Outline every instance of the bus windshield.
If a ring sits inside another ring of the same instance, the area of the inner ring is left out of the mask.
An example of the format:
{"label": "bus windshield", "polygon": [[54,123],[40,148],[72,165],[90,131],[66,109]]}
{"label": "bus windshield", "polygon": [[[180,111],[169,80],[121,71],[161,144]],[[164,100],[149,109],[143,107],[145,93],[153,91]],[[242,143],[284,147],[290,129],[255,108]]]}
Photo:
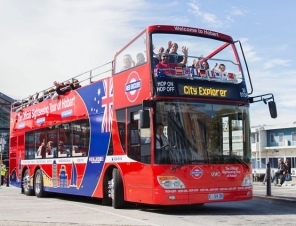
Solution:
{"label": "bus windshield", "polygon": [[[234,163],[250,163],[251,154],[250,143],[249,120],[248,106],[231,105],[199,102],[183,101],[160,101],[156,103],[155,142],[155,164],[175,164],[198,163],[202,164],[211,163],[215,164]],[[160,141],[161,136],[164,141]]]}
{"label": "bus windshield", "polygon": [[[155,33],[152,36],[152,48],[153,50],[151,63],[156,77],[161,77],[170,76],[179,78],[186,77],[190,77],[196,79],[205,79],[213,81],[222,82],[241,83],[244,79],[244,77],[236,50],[233,43],[202,37],[188,35]],[[160,65],[163,61],[162,55],[168,54],[168,60],[169,66]],[[184,54],[181,49],[184,47],[188,48],[188,57],[185,62],[183,60]],[[180,65],[180,63],[185,63],[184,65]]]}

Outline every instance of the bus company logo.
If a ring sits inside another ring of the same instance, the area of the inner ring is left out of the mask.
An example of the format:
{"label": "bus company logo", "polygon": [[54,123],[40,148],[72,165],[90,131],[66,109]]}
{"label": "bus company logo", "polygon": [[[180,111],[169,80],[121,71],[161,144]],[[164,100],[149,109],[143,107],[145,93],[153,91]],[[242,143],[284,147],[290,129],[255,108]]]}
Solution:
{"label": "bus company logo", "polygon": [[214,177],[220,177],[221,173],[217,171],[213,171],[212,173],[211,171],[211,176]]}
{"label": "bus company logo", "polygon": [[104,157],[102,156],[98,156],[94,157],[89,157],[89,162],[94,163],[100,163],[104,161]]}
{"label": "bus company logo", "polygon": [[41,124],[45,122],[45,117],[43,117],[36,120],[37,125],[38,124]]}
{"label": "bus company logo", "polygon": [[19,124],[18,124],[17,128],[20,129],[24,128],[25,127],[25,123],[21,123]]}
{"label": "bus company logo", "polygon": [[202,177],[203,173],[203,170],[199,167],[194,167],[191,171],[190,173],[191,175],[194,179],[198,179]]}
{"label": "bus company logo", "polygon": [[138,73],[136,71],[132,71],[129,75],[127,81],[127,83],[125,85],[125,92],[127,97],[130,102],[134,102],[138,97],[141,89],[141,80]]}
{"label": "bus company logo", "polygon": [[61,113],[61,117],[64,118],[71,116],[72,116],[72,109],[65,111]]}

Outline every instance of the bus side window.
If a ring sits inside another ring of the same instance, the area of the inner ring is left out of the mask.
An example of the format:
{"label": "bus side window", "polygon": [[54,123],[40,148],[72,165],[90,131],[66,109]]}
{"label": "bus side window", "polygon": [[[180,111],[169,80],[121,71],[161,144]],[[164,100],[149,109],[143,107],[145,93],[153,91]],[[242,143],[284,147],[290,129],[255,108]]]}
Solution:
{"label": "bus side window", "polygon": [[141,106],[135,106],[137,107],[132,107],[128,109],[128,149],[127,156],[137,161],[140,161],[140,147],[138,127],[139,120],[138,119],[138,112],[141,108]]}
{"label": "bus side window", "polygon": [[126,132],[126,122],[125,124],[126,116],[126,109],[116,110],[116,117],[118,129],[118,132],[120,140],[121,145],[124,152],[126,153],[126,142],[125,138]]}
{"label": "bus side window", "polygon": [[151,162],[151,135],[150,128],[146,129],[139,129],[139,110],[143,109],[142,108],[141,106],[136,106],[138,107],[133,107],[128,109],[128,151],[127,155],[131,158],[137,161],[144,163],[150,164]]}

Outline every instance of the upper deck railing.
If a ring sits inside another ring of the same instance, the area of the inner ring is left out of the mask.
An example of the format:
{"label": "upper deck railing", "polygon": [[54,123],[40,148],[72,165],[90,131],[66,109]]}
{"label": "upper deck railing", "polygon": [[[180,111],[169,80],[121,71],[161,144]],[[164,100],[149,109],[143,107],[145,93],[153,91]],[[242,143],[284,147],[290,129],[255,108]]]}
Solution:
{"label": "upper deck railing", "polygon": [[[185,78],[193,80],[203,80],[215,82],[230,83],[238,84],[242,82],[243,78],[242,74],[239,70],[235,71],[226,71],[222,72],[217,69],[219,64],[225,64],[225,63],[234,65],[239,67],[239,64],[227,59],[211,58],[191,56],[187,56],[187,62],[185,66],[179,67],[160,69],[154,68],[154,77],[164,77]],[[208,62],[209,68],[202,68],[202,62],[204,61]],[[197,63],[194,66],[193,62],[195,59]],[[154,57],[159,57],[158,54],[154,54]],[[177,56],[186,57],[183,55],[179,55]],[[169,55],[175,55],[173,54],[166,54]]]}
{"label": "upper deck railing", "polygon": [[[78,81],[78,82],[81,87],[86,86],[104,78],[111,77],[112,75],[112,69],[113,61],[111,61],[93,69],[85,72],[73,77],[69,80],[63,81],[57,81],[60,83],[64,83],[69,82],[72,84],[78,83],[77,82],[73,83],[73,81]],[[15,101],[17,102],[12,103],[11,107],[11,111],[13,112],[17,112],[27,107],[44,101],[51,98],[51,99],[55,98],[56,92],[56,86],[52,86],[44,90],[37,92],[34,94],[21,100]],[[65,88],[61,88],[61,90],[70,88],[67,86],[63,87]]]}

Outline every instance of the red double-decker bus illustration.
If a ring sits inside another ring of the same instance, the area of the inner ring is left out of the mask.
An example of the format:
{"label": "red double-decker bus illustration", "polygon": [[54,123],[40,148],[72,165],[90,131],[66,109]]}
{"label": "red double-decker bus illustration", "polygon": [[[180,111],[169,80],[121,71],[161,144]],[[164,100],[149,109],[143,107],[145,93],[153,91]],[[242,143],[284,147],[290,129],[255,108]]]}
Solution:
{"label": "red double-decker bus illustration", "polygon": [[9,178],[11,184],[20,187],[24,194],[42,197],[52,192],[101,198],[103,204],[111,205],[115,208],[123,208],[126,202],[166,205],[201,204],[205,203],[235,201],[252,199],[253,193],[252,182],[249,109],[249,104],[262,100],[269,105],[271,117],[276,117],[275,103],[272,94],[250,97],[252,90],[248,92],[246,83],[251,83],[246,63],[241,62],[243,53],[230,36],[216,32],[203,29],[186,27],[157,25],[149,26],[117,53],[113,61],[72,79],[72,84],[66,83],[55,90],[46,90],[40,93],[38,98],[26,98],[13,104],[11,108],[10,135],[10,157]]}

